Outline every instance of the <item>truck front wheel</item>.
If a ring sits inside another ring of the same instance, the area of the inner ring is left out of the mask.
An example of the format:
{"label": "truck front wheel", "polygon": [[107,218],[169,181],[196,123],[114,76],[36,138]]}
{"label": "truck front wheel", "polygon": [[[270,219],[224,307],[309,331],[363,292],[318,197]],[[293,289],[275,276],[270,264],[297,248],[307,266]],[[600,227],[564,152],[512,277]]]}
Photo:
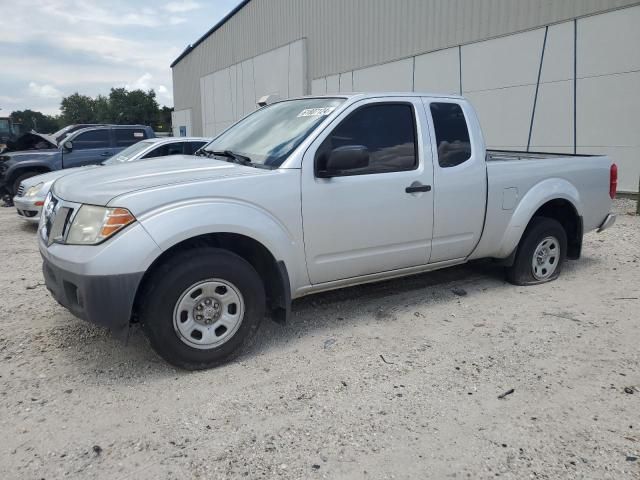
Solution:
{"label": "truck front wheel", "polygon": [[178,367],[191,370],[211,368],[229,360],[251,342],[265,313],[265,294],[262,280],[251,264],[236,254],[222,249],[204,247],[181,252],[171,258],[155,271],[140,303],[140,319],[142,328],[148,338],[153,349],[168,362]]}
{"label": "truck front wheel", "polygon": [[566,257],[567,245],[567,235],[561,224],[556,220],[544,217],[534,217],[525,231],[518,247],[514,263],[511,267],[507,268],[507,280],[511,283],[518,285],[530,285],[548,282],[556,279],[559,275]]}

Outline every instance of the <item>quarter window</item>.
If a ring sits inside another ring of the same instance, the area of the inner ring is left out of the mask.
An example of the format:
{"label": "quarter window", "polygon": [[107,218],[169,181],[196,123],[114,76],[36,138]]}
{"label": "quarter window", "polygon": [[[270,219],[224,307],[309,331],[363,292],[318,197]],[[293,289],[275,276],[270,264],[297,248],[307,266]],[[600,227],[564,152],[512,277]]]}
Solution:
{"label": "quarter window", "polygon": [[411,170],[417,167],[417,153],[416,130],[414,111],[412,105],[403,103],[385,103],[365,106],[357,110],[340,123],[323,142],[316,153],[316,171],[326,171],[328,158],[333,151],[341,147],[365,148],[369,156],[368,166],[357,166],[352,169],[340,171],[339,175],[354,175],[380,173]]}
{"label": "quarter window", "polygon": [[110,148],[109,132],[106,128],[101,130],[93,130],[79,134],[73,141],[73,150],[79,150],[105,148]]}
{"label": "quarter window", "polygon": [[467,125],[462,109],[459,104],[451,103],[431,103],[430,108],[433,120],[437,145],[439,165],[444,168],[457,166],[471,158],[471,145]]}
{"label": "quarter window", "polygon": [[147,138],[143,129],[128,129],[116,128],[114,130],[116,142],[116,147],[127,147]]}

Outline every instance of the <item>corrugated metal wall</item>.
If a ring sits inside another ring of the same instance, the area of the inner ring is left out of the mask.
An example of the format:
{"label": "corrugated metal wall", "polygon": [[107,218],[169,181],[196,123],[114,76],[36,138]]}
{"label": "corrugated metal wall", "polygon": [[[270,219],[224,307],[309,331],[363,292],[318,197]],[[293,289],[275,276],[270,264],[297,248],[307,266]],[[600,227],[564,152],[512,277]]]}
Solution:
{"label": "corrugated metal wall", "polygon": [[422,53],[508,34],[599,12],[640,3],[635,0],[252,0],[233,17],[177,64],[173,69],[174,99],[176,110],[193,108],[193,132],[200,135],[202,129],[200,82],[201,77],[298,39],[307,38],[307,71],[308,82],[315,78],[356,69]]}

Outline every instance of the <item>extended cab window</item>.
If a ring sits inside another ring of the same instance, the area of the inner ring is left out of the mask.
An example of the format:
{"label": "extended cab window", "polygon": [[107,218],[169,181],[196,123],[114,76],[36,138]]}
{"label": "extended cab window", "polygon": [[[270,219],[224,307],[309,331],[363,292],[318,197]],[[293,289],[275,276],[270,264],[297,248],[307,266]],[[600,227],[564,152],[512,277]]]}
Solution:
{"label": "extended cab window", "polygon": [[105,129],[101,130],[95,130],[82,133],[73,139],[73,149],[77,150],[106,148],[110,147],[109,131]]}
{"label": "extended cab window", "polygon": [[[369,174],[411,170],[417,167],[417,149],[415,117],[412,105],[403,103],[383,103],[364,106],[352,113],[335,128],[318,149],[316,156],[316,172],[329,172],[331,176]],[[364,153],[365,160],[351,162],[352,164],[336,172],[330,172],[333,162],[330,160],[346,150],[357,151],[361,157]]]}
{"label": "extended cab window", "polygon": [[471,157],[471,145],[467,126],[463,111],[459,104],[452,103],[431,103],[430,108],[433,120],[436,138],[438,154],[438,160],[441,167],[453,167],[463,163]]}
{"label": "extended cab window", "polygon": [[142,129],[114,129],[116,144],[117,147],[127,147],[136,143],[146,138],[145,131]]}

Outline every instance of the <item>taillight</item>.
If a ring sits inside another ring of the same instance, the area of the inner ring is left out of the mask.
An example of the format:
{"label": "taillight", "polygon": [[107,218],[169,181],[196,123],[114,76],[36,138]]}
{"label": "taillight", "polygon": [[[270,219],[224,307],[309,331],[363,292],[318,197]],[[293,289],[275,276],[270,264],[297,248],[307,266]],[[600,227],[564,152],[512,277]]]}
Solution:
{"label": "taillight", "polygon": [[611,199],[614,199],[616,195],[617,189],[618,170],[617,165],[613,163],[610,168],[610,187],[609,194]]}

